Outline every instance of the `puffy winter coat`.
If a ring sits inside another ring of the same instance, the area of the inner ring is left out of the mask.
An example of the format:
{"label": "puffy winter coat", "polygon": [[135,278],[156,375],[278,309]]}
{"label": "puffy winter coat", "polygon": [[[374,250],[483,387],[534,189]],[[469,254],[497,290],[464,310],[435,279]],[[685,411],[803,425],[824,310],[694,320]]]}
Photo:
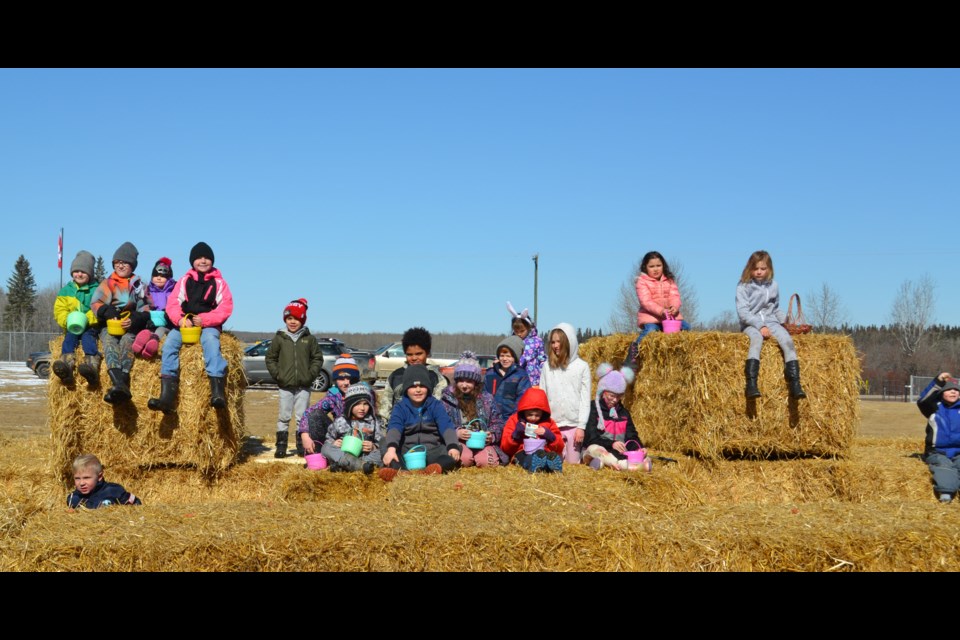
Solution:
{"label": "puffy winter coat", "polygon": [[295,341],[286,330],[279,330],[272,339],[265,357],[265,365],[271,376],[281,388],[296,387],[308,387],[319,375],[324,363],[324,356],[315,337],[311,335],[308,328],[304,327],[299,338]]}
{"label": "puffy winter coat", "polygon": [[925,449],[925,456],[934,453],[940,453],[953,460],[960,452],[960,401],[948,406],[944,405],[941,398],[942,390],[942,384],[935,378],[924,390],[917,402],[920,411],[928,419],[926,428]]}
{"label": "puffy winter coat", "polygon": [[520,414],[528,409],[539,409],[544,412],[543,416],[537,426],[546,428],[548,432],[543,438],[547,440],[546,449],[562,455],[564,448],[564,442],[560,431],[555,421],[551,418],[550,405],[544,391],[539,388],[530,388],[521,398],[518,404],[518,411],[511,416],[504,427],[501,443],[501,449],[511,458],[523,448],[524,429]]}
{"label": "puffy winter coat", "polygon": [[636,317],[639,328],[646,324],[653,324],[662,322],[665,318],[665,308],[669,306],[675,306],[679,312],[673,316],[678,320],[683,319],[679,311],[681,304],[681,300],[678,287],[675,281],[662,275],[659,279],[655,279],[645,273],[641,273],[636,280],[636,291],[640,307]]}

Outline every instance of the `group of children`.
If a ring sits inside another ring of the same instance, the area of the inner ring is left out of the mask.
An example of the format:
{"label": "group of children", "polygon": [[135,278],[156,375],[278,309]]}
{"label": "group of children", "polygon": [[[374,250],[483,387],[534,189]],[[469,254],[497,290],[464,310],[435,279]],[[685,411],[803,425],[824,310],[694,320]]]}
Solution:
{"label": "group of children", "polygon": [[[190,269],[177,281],[173,281],[172,260],[163,256],[154,264],[148,284],[136,274],[139,252],[131,242],[124,242],[114,253],[111,274],[100,283],[94,279],[94,256],[86,250],[80,250],[70,266],[72,280],[60,290],[54,304],[54,316],[65,331],[61,355],[52,367],[55,375],[66,385],[75,385],[74,367],[92,388],[99,384],[101,359],[105,361],[111,385],[104,395],[104,401],[115,404],[131,400],[130,375],[136,356],[150,360],[156,353],[164,336],[161,367],[161,394],[148,400],[149,408],[167,413],[176,412],[178,390],[179,354],[183,344],[181,328],[200,327],[200,340],[211,391],[211,406],[226,408],[225,379],[227,364],[220,351],[220,334],[234,307],[229,287],[214,264],[214,252],[207,243],[199,242],[191,250],[189,256]],[[75,357],[78,345],[84,350],[82,360]]]}
{"label": "group of children", "polygon": [[[518,313],[508,301],[512,333],[497,345],[495,362],[484,374],[472,353],[464,352],[455,367],[452,387],[435,365],[427,365],[433,340],[427,330],[417,326],[404,333],[402,342],[407,364],[393,372],[379,396],[359,378],[359,368],[347,353],[334,366],[334,386],[322,401],[307,409],[311,383],[322,369],[323,355],[306,326],[307,300],[293,300],[283,311],[284,328],[278,331],[265,358],[268,369],[281,391],[275,457],[285,457],[290,419],[298,414],[296,453],[325,455],[332,470],[378,472],[387,481],[406,468],[404,457],[414,446],[426,450],[426,473],[448,472],[460,466],[495,467],[515,462],[532,471],[561,471],[563,461],[624,470],[649,469],[649,459],[643,464],[628,463],[627,448],[630,442],[642,443],[622,398],[633,378],[641,340],[652,331],[662,330],[664,320],[679,320],[681,330],[691,329],[681,314],[682,303],[675,276],[661,253],[652,250],[643,257],[636,283],[639,332],[620,371],[605,363],[597,369],[598,389],[592,402],[590,366],[579,357],[576,332],[569,323],[559,323],[547,334],[547,350],[527,310]],[[162,330],[168,330],[163,348],[160,398],[148,400],[149,408],[169,412],[176,409],[178,358],[182,343],[179,328],[202,326],[201,339],[214,407],[225,406],[223,383],[226,364],[219,351],[220,330],[233,309],[229,288],[213,264],[213,251],[200,242],[190,252],[191,270],[172,286],[171,261],[163,258],[155,264],[148,287],[135,276],[137,249],[126,242],[114,254],[114,271],[104,283],[93,282],[93,255],[81,250],[71,267],[73,281],[59,293],[55,309],[59,323],[66,328],[66,316],[77,309],[86,315],[87,325],[81,333],[66,332],[62,357],[53,370],[65,383],[70,384],[78,343],[86,356],[78,371],[94,385],[99,361],[95,339],[98,326],[112,386],[104,398],[109,403],[129,399],[129,373],[135,353],[148,358],[156,351]],[[782,348],[790,396],[804,398],[794,343],[785,328],[771,256],[758,250],[749,257],[737,287],[736,303],[742,331],[751,338],[745,369],[747,399],[760,396],[757,380],[762,341],[772,336]],[[103,327],[110,318],[121,318],[123,335],[115,336]],[[346,436],[363,441],[359,450],[343,451]],[[485,433],[481,444],[471,435],[479,430]]]}

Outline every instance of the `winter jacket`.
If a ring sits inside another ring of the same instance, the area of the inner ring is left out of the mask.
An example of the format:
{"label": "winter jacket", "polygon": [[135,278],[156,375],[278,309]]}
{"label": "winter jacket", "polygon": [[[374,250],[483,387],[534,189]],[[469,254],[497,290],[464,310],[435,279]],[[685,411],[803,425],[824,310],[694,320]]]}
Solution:
{"label": "winter jacket", "polygon": [[[403,377],[406,367],[400,367],[392,372],[389,377],[385,388],[378,398],[378,413],[385,422],[389,422],[394,406],[404,397],[402,386]],[[440,371],[439,367],[427,364],[427,368],[430,374],[431,382],[433,383],[432,396],[439,400],[442,396],[442,392],[448,385],[447,379]]]}
{"label": "winter jacket", "polygon": [[485,376],[484,391],[493,396],[503,416],[507,417],[515,413],[518,399],[532,386],[526,370],[515,364],[508,368],[503,376],[499,375],[500,363],[496,363],[487,370]]}
{"label": "winter jacket", "polygon": [[477,419],[480,421],[468,427],[464,422],[464,418],[454,391],[454,387],[449,386],[443,391],[441,401],[446,412],[455,428],[468,428],[474,431],[481,430],[492,434],[492,445],[500,458],[501,464],[509,463],[509,457],[505,455],[500,446],[504,423],[503,415],[493,395],[484,391],[475,399]]}
{"label": "winter jacket", "polygon": [[381,422],[376,414],[371,411],[364,420],[353,419],[349,420],[344,416],[338,417],[326,431],[325,444],[333,446],[336,441],[347,435],[353,435],[365,441],[370,441],[375,444],[375,448],[379,447],[384,434]]}
{"label": "winter jacket", "polygon": [[130,312],[131,326],[127,329],[127,333],[135,333],[144,328],[149,320],[149,302],[145,286],[139,277],[135,274],[128,278],[123,278],[113,272],[109,277],[100,283],[94,293],[89,306],[100,322],[104,327],[106,319],[117,318],[124,312]]}
{"label": "winter jacket", "polygon": [[97,281],[78,286],[75,281],[71,281],[58,292],[54,305],[54,315],[59,327],[66,329],[67,317],[73,311],[80,311],[85,313],[89,328],[97,325],[98,319],[91,309],[91,303],[98,286]]}
{"label": "winter jacket", "polygon": [[555,328],[561,330],[565,333],[570,345],[570,355],[565,367],[552,368],[548,361],[543,368],[540,387],[545,391],[552,410],[552,418],[561,427],[575,426],[584,430],[589,415],[591,396],[591,375],[589,365],[577,355],[579,346],[574,328],[569,323],[560,323]]}
{"label": "winter jacket", "polygon": [[584,450],[591,445],[599,445],[621,459],[626,457],[612,449],[615,441],[627,442],[634,440],[643,446],[628,410],[621,403],[616,409],[616,415],[611,417],[610,408],[601,396],[591,403],[590,414],[587,422],[582,446]]}
{"label": "winter jacket", "polygon": [[759,330],[765,326],[784,323],[787,315],[779,308],[779,289],[777,284],[774,280],[762,281],[751,280],[745,283],[738,284],[736,292],[736,306],[742,330],[749,326]]}
{"label": "winter jacket", "polygon": [[415,407],[409,397],[405,396],[394,407],[387,428],[384,451],[393,445],[399,451],[402,446],[424,444],[427,448],[444,445],[449,449],[460,449],[455,427],[444,409],[441,401],[430,395],[420,407]]}
{"label": "winter jacket", "polygon": [[178,327],[185,314],[195,314],[199,319],[202,327],[212,327],[221,329],[233,312],[233,299],[229,288],[218,269],[212,268],[202,279],[196,269],[190,269],[178,281],[167,300],[165,310],[173,325]]}
{"label": "winter jacket", "polygon": [[678,320],[683,319],[679,311],[681,304],[681,300],[678,287],[675,281],[662,274],[659,280],[653,278],[645,273],[641,273],[636,280],[636,291],[640,307],[637,316],[637,323],[639,328],[646,324],[658,324],[665,319],[665,308],[669,306],[675,306],[679,312],[673,317]]}
{"label": "winter jacket", "polygon": [[150,309],[155,310],[165,310],[167,301],[176,283],[172,279],[168,279],[163,287],[158,287],[151,282],[147,286],[147,291],[149,298]]}
{"label": "winter jacket", "polygon": [[540,409],[544,412],[540,421],[536,426],[548,429],[543,438],[547,440],[545,449],[562,455],[564,450],[564,442],[558,426],[551,416],[551,407],[548,401],[546,393],[541,389],[536,387],[528,390],[521,398],[518,404],[518,411],[509,418],[504,427],[501,442],[501,448],[505,454],[511,458],[523,448],[523,441],[525,437],[525,423],[520,416],[521,412],[531,409]]}
{"label": "winter jacket", "polygon": [[79,490],[75,490],[68,496],[67,501],[68,507],[75,508],[82,506],[92,510],[101,506],[118,505],[142,505],[141,500],[124,489],[121,485],[100,480],[89,495],[84,496]]}
{"label": "winter jacket", "polygon": [[530,385],[535,386],[539,385],[542,368],[547,359],[543,342],[537,332],[536,326],[531,326],[527,336],[523,339],[524,347],[524,351],[518,362],[518,366],[526,370]]}
{"label": "winter jacket", "polygon": [[940,453],[953,460],[960,452],[960,401],[948,406],[944,405],[941,400],[942,384],[935,378],[924,390],[917,402],[920,411],[928,420],[926,428],[925,449],[924,457],[933,453]]}
{"label": "winter jacket", "polygon": [[287,330],[277,331],[268,348],[265,358],[265,364],[269,373],[281,388],[309,387],[321,372],[324,361],[324,356],[315,337],[311,335],[307,327],[303,327],[295,340]]}

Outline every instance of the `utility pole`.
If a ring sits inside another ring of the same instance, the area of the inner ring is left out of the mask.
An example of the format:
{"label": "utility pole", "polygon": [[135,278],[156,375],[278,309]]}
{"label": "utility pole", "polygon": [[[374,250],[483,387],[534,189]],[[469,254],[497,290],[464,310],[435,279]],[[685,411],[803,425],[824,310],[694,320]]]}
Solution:
{"label": "utility pole", "polygon": [[538,283],[538,262],[539,254],[534,254],[532,257],[535,266],[534,273],[534,325],[537,325],[537,305]]}

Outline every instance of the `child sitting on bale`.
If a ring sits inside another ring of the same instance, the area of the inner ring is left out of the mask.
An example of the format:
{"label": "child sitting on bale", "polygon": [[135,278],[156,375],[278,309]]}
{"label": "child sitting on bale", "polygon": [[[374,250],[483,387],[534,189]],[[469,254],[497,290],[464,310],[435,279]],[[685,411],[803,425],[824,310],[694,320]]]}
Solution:
{"label": "child sitting on bale", "polygon": [[128,492],[120,484],[105,482],[103,474],[103,466],[97,457],[91,454],[85,454],[76,458],[73,463],[73,475],[76,489],[68,496],[67,503],[70,508],[85,507],[89,509],[112,505],[142,505],[140,499]]}
{"label": "child sitting on bale", "polygon": [[[82,249],[77,254],[70,267],[72,280],[60,290],[54,303],[54,313],[57,323],[65,330],[61,358],[52,364],[53,373],[66,384],[74,384],[73,367],[77,361],[75,354],[78,343],[82,348],[85,359],[79,363],[78,371],[87,381],[89,385],[94,386],[98,383],[100,359],[97,340],[100,329],[97,319],[90,307],[93,296],[99,284],[94,277],[94,255]],[[73,312],[83,313],[85,322],[73,327],[68,327],[68,319]]]}
{"label": "child sitting on bale", "polygon": [[615,370],[609,363],[602,363],[597,369],[598,384],[596,396],[586,426],[583,447],[583,462],[595,470],[605,466],[620,470],[650,470],[651,464],[650,459],[645,459],[643,463],[629,464],[626,457],[627,443],[634,441],[641,447],[643,447],[629,412],[621,403],[628,384],[634,380],[634,374],[631,368],[626,366],[620,371]]}
{"label": "child sitting on bale", "polygon": [[933,478],[934,486],[941,502],[950,503],[960,487],[960,402],[960,383],[947,372],[943,372],[926,387],[917,402],[920,411],[927,419],[924,460],[928,465]]}
{"label": "child sitting on bale", "polygon": [[[528,471],[562,472],[564,442],[559,427],[551,418],[551,409],[545,392],[537,386],[526,391],[518,403],[518,411],[510,417],[504,428],[500,446],[505,454],[512,457],[514,462]],[[543,447],[527,453],[524,444],[526,439],[537,439],[544,440]]]}
{"label": "child sitting on bale", "polygon": [[[348,387],[344,396],[344,413],[334,421],[327,431],[321,452],[329,462],[331,471],[353,471],[362,470],[366,474],[370,474],[381,465],[381,455],[379,449],[383,431],[380,421],[374,410],[374,401],[372,392],[365,383],[359,382]],[[358,438],[363,442],[359,455],[343,450],[343,439],[348,435]]]}

